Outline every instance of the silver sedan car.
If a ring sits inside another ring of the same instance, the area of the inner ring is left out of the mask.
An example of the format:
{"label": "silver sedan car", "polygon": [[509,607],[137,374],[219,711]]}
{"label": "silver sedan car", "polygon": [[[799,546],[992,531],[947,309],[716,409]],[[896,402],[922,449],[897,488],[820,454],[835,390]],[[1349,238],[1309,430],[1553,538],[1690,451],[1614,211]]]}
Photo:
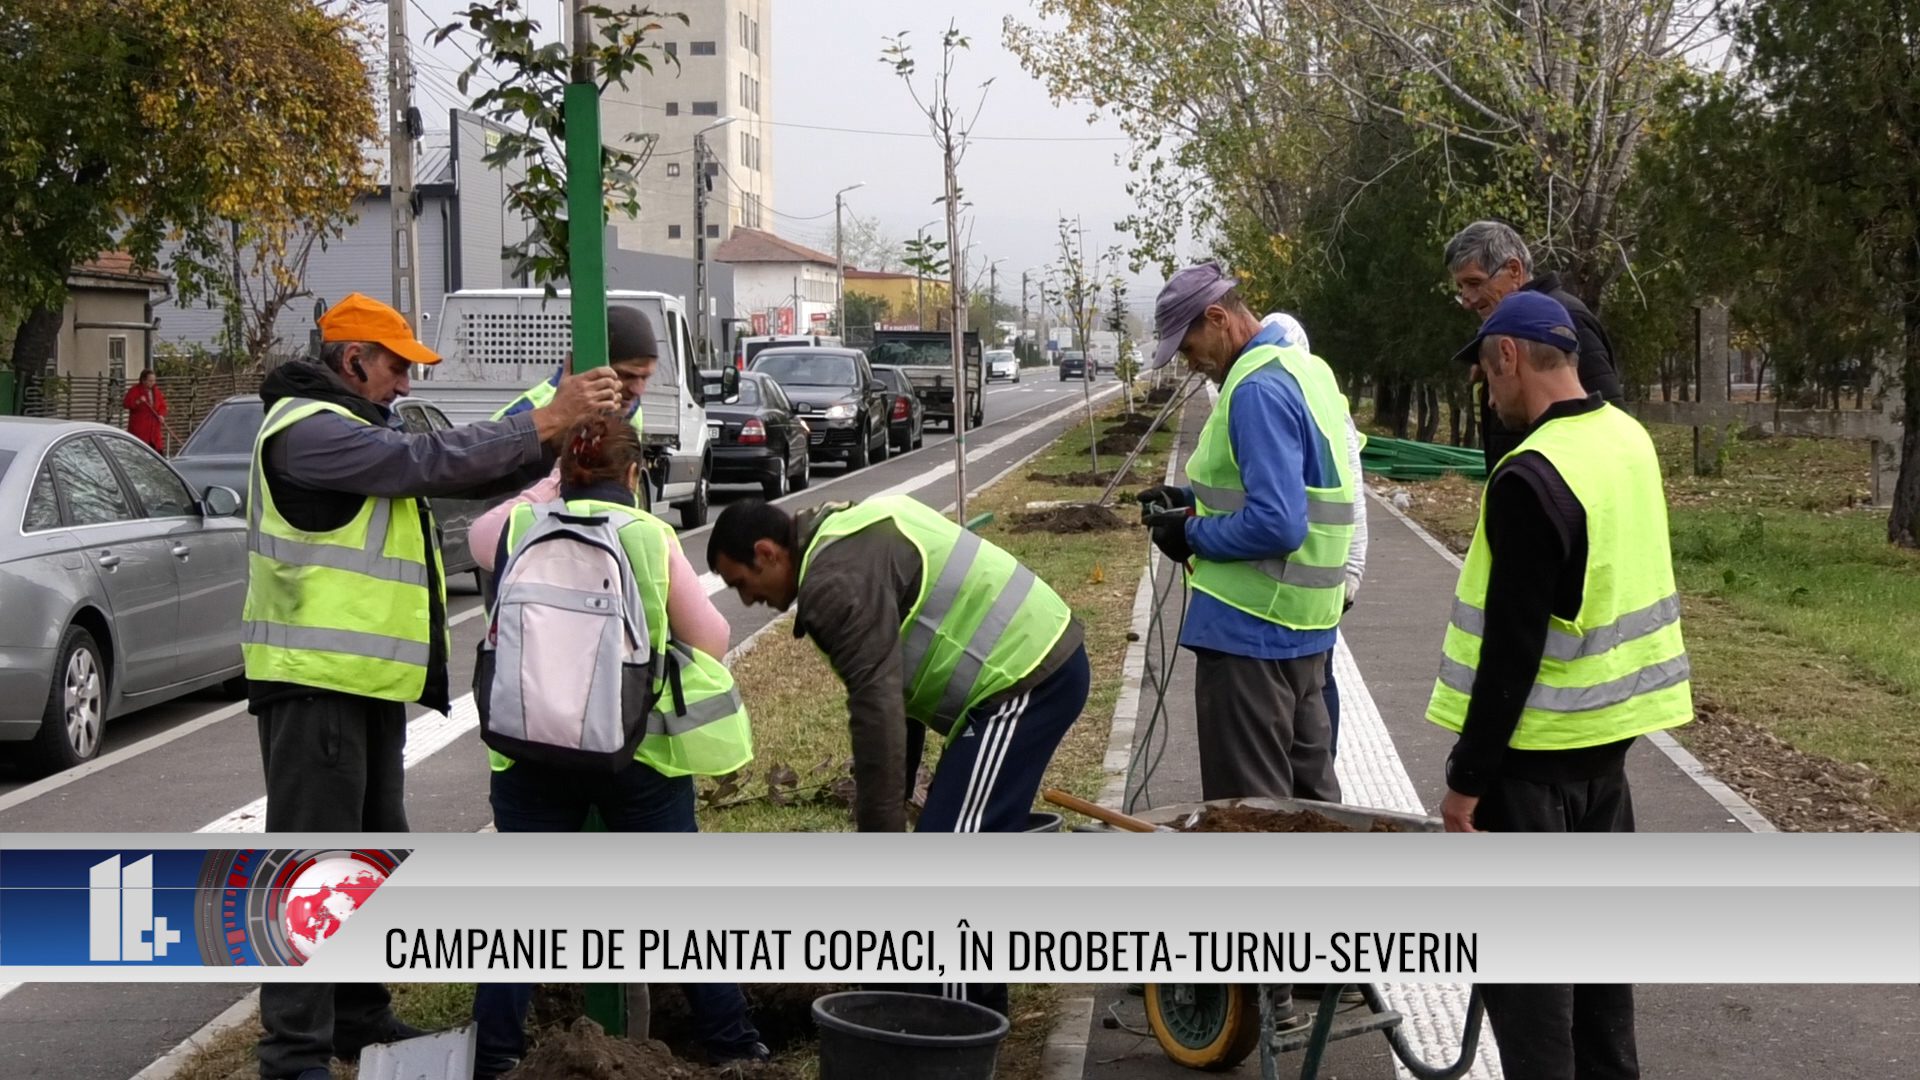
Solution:
{"label": "silver sedan car", "polygon": [[0,755],[17,759],[37,775],[72,767],[98,754],[105,721],[215,684],[244,694],[240,615],[247,587],[246,531],[238,493],[224,486],[194,492],[164,459],[122,431],[91,423],[0,417],[0,612]]}

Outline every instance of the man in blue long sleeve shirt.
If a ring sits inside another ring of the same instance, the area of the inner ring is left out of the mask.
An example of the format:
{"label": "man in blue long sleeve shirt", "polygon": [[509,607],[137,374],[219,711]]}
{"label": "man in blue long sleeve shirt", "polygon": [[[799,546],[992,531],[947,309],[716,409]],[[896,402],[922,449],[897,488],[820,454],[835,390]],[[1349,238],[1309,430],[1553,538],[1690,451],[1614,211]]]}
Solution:
{"label": "man in blue long sleeve shirt", "polygon": [[[1161,293],[1156,306],[1156,368],[1180,351],[1190,367],[1222,386],[1251,353],[1255,369],[1234,381],[1214,407],[1227,410],[1227,434],[1244,499],[1233,492],[1229,512],[1187,517],[1181,525],[1157,528],[1154,540],[1169,557],[1185,564],[1193,556],[1214,562],[1282,566],[1306,545],[1310,524],[1308,489],[1340,486],[1335,456],[1346,449],[1330,445],[1295,374],[1273,359],[1286,334],[1278,327],[1263,326],[1234,290],[1234,280],[1213,263],[1182,270]],[[1195,588],[1180,643],[1196,653],[1196,700],[1203,799],[1288,796],[1338,802],[1340,793],[1332,762],[1330,721],[1323,695],[1327,655],[1334,646],[1335,629],[1325,624],[1297,626],[1246,611],[1268,607],[1260,597],[1234,602]],[[1192,488],[1143,492],[1143,499],[1194,507]]]}

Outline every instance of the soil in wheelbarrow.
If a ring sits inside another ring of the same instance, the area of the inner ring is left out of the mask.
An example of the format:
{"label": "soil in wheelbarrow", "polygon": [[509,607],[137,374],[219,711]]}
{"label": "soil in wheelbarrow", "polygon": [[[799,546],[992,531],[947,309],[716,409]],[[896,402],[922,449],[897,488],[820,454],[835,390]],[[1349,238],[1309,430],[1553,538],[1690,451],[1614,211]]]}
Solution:
{"label": "soil in wheelbarrow", "polygon": [[1015,514],[1011,519],[1011,530],[1017,533],[1045,532],[1056,534],[1076,534],[1120,530],[1128,527],[1128,523],[1107,508],[1091,504],[1077,504]]}
{"label": "soil in wheelbarrow", "polygon": [[[1360,831],[1315,811],[1283,811],[1241,806],[1207,808],[1194,824],[1180,829],[1186,832],[1342,833]],[[1397,832],[1401,831],[1385,821],[1375,820],[1369,832]]]}
{"label": "soil in wheelbarrow", "polygon": [[566,1028],[544,1032],[534,1049],[506,1076],[506,1080],[720,1080],[737,1077],[747,1080],[800,1080],[799,1075],[787,1067],[769,1063],[733,1064],[717,1069],[676,1058],[666,1044],[656,1041],[641,1042],[609,1036],[591,1019],[581,1018]]}
{"label": "soil in wheelbarrow", "polygon": [[[1110,471],[1097,473],[1087,470],[1062,474],[1053,474],[1035,471],[1028,474],[1029,481],[1072,487],[1105,488],[1114,474]],[[1129,471],[1121,480],[1121,490],[1134,490],[1152,485],[1154,480],[1135,469]]]}

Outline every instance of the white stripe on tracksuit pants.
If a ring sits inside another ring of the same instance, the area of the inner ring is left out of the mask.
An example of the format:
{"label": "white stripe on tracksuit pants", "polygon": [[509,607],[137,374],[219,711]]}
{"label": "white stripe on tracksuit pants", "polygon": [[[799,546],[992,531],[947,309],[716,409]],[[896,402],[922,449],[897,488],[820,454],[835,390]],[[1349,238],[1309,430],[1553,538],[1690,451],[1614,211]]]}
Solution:
{"label": "white stripe on tracksuit pants", "polygon": [[[1029,815],[1046,768],[1058,746],[1086,704],[1090,682],[1090,665],[1083,646],[1051,675],[1025,693],[987,704],[969,714],[961,735],[945,748],[935,771],[916,830],[923,832],[1025,832]],[[872,986],[977,1002],[1005,1014],[1009,1004],[1006,984],[943,984]]]}

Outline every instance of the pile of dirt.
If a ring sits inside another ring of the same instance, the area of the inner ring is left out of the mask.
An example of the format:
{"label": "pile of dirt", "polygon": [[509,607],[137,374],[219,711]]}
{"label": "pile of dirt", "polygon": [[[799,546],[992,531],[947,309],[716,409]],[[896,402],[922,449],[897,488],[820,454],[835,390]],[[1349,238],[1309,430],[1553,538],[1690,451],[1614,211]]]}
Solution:
{"label": "pile of dirt", "polygon": [[[1052,474],[1035,471],[1029,473],[1027,478],[1031,481],[1073,487],[1105,488],[1114,475],[1111,471],[1099,473],[1084,471],[1061,474]],[[1151,485],[1154,481],[1137,470],[1131,470],[1121,481],[1122,490],[1131,490]]]}
{"label": "pile of dirt", "polygon": [[1091,504],[1077,504],[1012,515],[1011,528],[1014,533],[1044,532],[1058,534],[1070,534],[1112,531],[1127,528],[1129,524],[1107,508]]}
{"label": "pile of dirt", "polygon": [[1136,438],[1146,434],[1152,424],[1153,416],[1146,413],[1131,413],[1116,421],[1108,423],[1103,429],[1103,435],[1129,435]]}
{"label": "pile of dirt", "polygon": [[1171,400],[1175,392],[1174,386],[1162,386],[1149,390],[1145,396],[1146,402],[1153,405],[1162,405]]}
{"label": "pile of dirt", "polygon": [[[741,989],[747,999],[750,1015],[763,1043],[777,1053],[813,1040],[817,1034],[812,1014],[812,1003],[819,996],[856,988],[848,985],[809,984],[742,984]],[[652,984],[649,989],[651,1006],[650,1036],[665,1043],[687,1057],[697,1056],[697,1039],[691,1010],[679,986],[670,984]]]}
{"label": "pile of dirt", "polygon": [[1096,445],[1098,452],[1122,457],[1135,451],[1140,441],[1139,434],[1109,433],[1101,438]]}
{"label": "pile of dirt", "polygon": [[[1182,827],[1183,832],[1215,833],[1242,832],[1346,833],[1358,831],[1321,813],[1307,810],[1292,812],[1241,806],[1207,808],[1193,825]],[[1370,832],[1397,832],[1402,831],[1385,821],[1375,821]]]}
{"label": "pile of dirt", "polygon": [[678,1060],[664,1043],[653,1041],[642,1042],[610,1037],[592,1020],[581,1018],[567,1028],[546,1032],[523,1061],[506,1075],[506,1080],[727,1080],[799,1080],[798,1074],[783,1066],[765,1063],[733,1064],[718,1069]]}
{"label": "pile of dirt", "polygon": [[1836,832],[1901,831],[1903,826],[1870,805],[1870,796],[1879,781],[1873,771],[1864,765],[1842,762],[1797,750],[1762,727],[1723,711],[1716,702],[1698,701],[1694,723],[1678,731],[1688,749],[1706,765],[1713,775],[1735,789],[1782,831]]}

